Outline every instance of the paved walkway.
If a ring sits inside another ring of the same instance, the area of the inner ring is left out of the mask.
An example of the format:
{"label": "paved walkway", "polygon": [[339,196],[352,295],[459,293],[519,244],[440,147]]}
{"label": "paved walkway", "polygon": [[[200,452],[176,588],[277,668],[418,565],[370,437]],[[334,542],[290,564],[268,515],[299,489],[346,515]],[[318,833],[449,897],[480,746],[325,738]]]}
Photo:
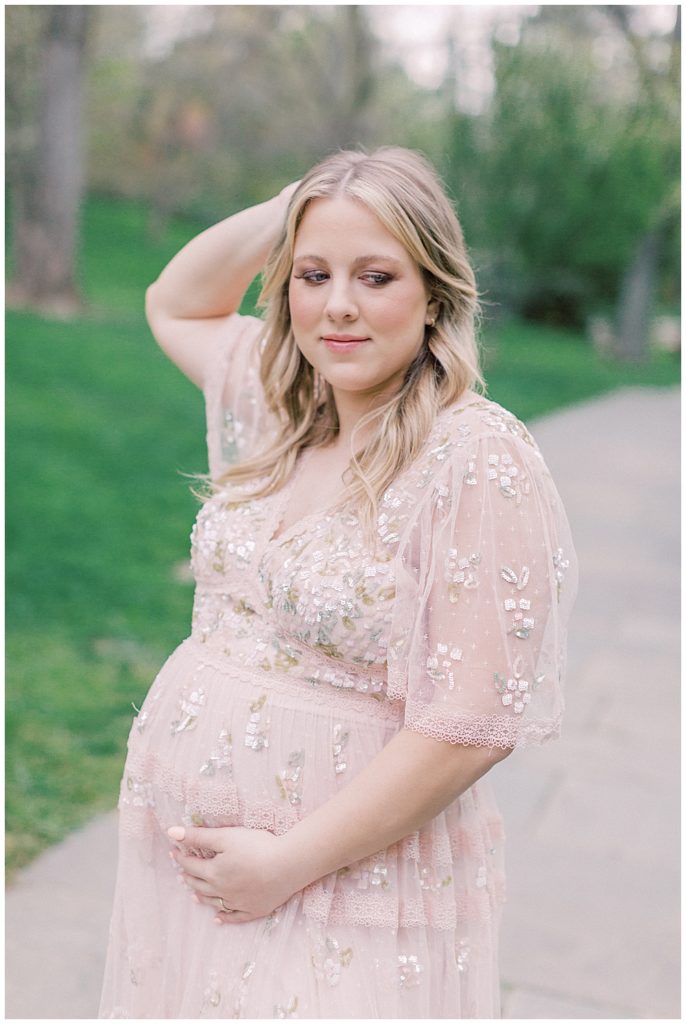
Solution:
{"label": "paved walkway", "polygon": [[[507,826],[509,895],[501,938],[504,1018],[679,1018],[679,619],[680,597],[679,497],[680,391],[630,388],[529,424],[543,451],[567,508],[580,560],[580,594],[572,623],[566,720],[561,741],[515,753],[492,773]],[[7,951],[6,1013],[8,1018],[93,1018],[97,1009],[116,859],[116,820],[113,812],[99,818],[38,859],[11,887],[6,899]]]}

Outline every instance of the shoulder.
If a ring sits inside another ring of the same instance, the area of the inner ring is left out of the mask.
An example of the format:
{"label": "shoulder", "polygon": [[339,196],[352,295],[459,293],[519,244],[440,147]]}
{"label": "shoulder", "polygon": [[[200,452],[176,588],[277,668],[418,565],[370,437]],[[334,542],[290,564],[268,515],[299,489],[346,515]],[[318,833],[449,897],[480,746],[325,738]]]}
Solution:
{"label": "shoulder", "polygon": [[516,438],[533,449],[538,450],[538,445],[526,424],[511,411],[492,399],[470,392],[468,396],[442,411],[437,418],[436,426],[451,427],[459,432],[466,432],[461,425],[468,425],[470,435],[478,439],[491,435],[504,435]]}
{"label": "shoulder", "polygon": [[479,503],[485,495],[485,490],[497,485],[504,496],[514,496],[518,505],[524,492],[528,492],[534,482],[541,483],[549,474],[538,445],[527,425],[512,412],[495,401],[471,392],[439,413],[418,457],[403,476],[402,489],[411,501],[417,515],[432,515],[437,506],[443,508],[459,502],[462,494],[471,494],[473,502]]}
{"label": "shoulder", "polygon": [[237,401],[243,391],[247,390],[254,391],[258,386],[260,361],[264,343],[265,325],[263,320],[254,316],[235,313],[227,318],[212,359],[208,365],[204,381],[204,390],[208,392],[218,388],[225,406]]}
{"label": "shoulder", "polygon": [[257,316],[236,313],[227,319],[227,329],[225,335],[225,345],[230,349],[238,350],[244,348],[252,350],[256,353],[260,352],[263,346],[265,334],[265,322]]}
{"label": "shoulder", "polygon": [[438,414],[420,458],[425,463],[449,463],[454,467],[469,461],[477,451],[491,448],[495,451],[508,451],[520,453],[524,458],[542,463],[542,456],[538,445],[527,425],[512,412],[497,402],[473,392],[469,392],[457,402],[443,410]]}

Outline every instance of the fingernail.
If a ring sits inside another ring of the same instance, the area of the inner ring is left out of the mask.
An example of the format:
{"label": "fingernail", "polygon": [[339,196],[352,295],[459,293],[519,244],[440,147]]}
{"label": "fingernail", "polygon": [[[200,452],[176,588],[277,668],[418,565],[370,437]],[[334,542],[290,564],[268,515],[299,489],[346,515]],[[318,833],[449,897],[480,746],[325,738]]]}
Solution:
{"label": "fingernail", "polygon": [[215,924],[220,925],[223,923],[221,919],[217,917],[215,917],[214,920]]}
{"label": "fingernail", "polygon": [[196,894],[198,893],[193,893],[192,898],[196,903],[200,903],[200,900],[198,895]]}
{"label": "fingernail", "polygon": [[166,831],[169,837],[175,840],[183,840],[185,835],[185,829],[180,826],[172,826]]}

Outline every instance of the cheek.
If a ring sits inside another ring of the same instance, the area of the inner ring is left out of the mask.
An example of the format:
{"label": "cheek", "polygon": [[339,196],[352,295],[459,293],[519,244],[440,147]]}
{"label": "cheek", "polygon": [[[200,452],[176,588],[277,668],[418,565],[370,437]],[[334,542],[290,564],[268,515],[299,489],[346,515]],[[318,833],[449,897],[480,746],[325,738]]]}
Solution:
{"label": "cheek", "polygon": [[396,294],[381,301],[375,307],[372,314],[379,328],[407,337],[413,337],[419,333],[423,336],[423,327],[425,302],[422,296]]}
{"label": "cheek", "polygon": [[289,307],[292,325],[296,328],[300,325],[306,326],[310,323],[318,320],[321,313],[321,304],[318,300],[314,289],[305,290],[297,287],[297,281],[295,286],[291,286],[289,290]]}

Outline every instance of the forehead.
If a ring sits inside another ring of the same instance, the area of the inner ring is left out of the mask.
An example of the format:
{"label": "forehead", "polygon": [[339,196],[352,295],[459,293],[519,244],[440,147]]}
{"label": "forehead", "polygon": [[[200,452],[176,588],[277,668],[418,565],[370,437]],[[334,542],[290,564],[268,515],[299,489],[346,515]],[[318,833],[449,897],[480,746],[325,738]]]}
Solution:
{"label": "forehead", "polygon": [[386,228],[375,214],[363,203],[349,197],[341,196],[332,198],[320,198],[311,201],[305,211],[295,236],[294,258],[306,253],[319,253],[324,256],[329,252],[357,254],[362,251],[388,255],[394,258],[412,260],[402,243]]}

